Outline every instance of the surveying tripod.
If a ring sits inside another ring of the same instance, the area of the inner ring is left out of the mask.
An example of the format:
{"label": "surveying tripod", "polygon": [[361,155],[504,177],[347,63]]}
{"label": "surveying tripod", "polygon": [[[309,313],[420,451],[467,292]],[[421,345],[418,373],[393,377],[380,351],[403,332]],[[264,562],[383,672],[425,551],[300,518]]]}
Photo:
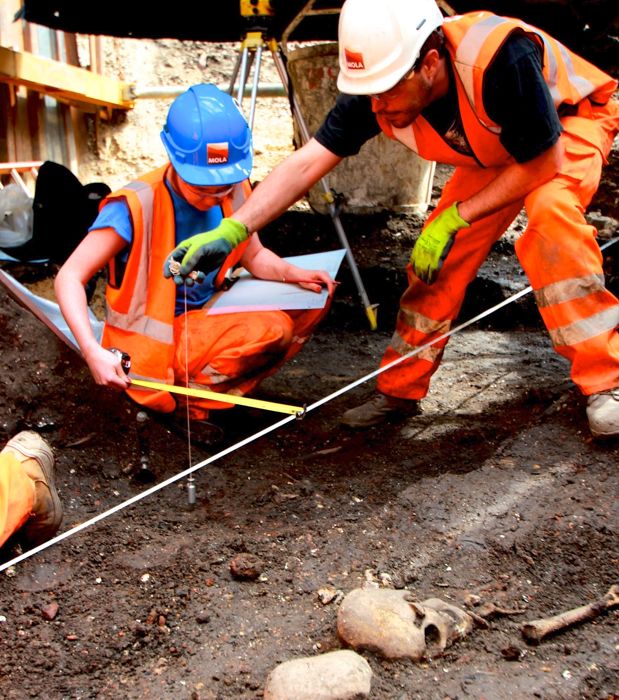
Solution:
{"label": "surveying tripod", "polygon": [[[304,144],[310,139],[310,134],[288,76],[281,46],[270,34],[271,20],[274,14],[270,0],[240,0],[240,10],[247,27],[230,83],[229,93],[233,96],[237,79],[237,102],[242,106],[246,85],[253,65],[254,69],[248,120],[249,128],[253,128],[263,50],[266,48],[270,52],[289,101],[292,114]],[[336,200],[326,178],[322,177],[320,182],[330,215],[341,244],[344,248],[348,264],[372,330],[377,329],[377,305],[370,303],[348,241],[340,219]],[[333,11],[319,11],[311,9],[315,0],[310,0],[294,21],[294,27],[306,15]],[[293,27],[291,23],[288,29],[288,34]]]}

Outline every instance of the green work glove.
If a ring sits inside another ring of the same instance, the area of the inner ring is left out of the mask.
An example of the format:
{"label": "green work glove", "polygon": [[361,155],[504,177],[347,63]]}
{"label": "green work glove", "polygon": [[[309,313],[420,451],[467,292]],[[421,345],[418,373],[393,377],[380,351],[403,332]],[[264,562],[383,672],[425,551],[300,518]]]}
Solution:
{"label": "green work glove", "polygon": [[[233,219],[224,218],[216,228],[210,231],[195,235],[181,242],[172,252],[164,264],[164,277],[168,278],[172,277],[177,285],[185,283],[189,286],[194,283],[190,273],[197,272],[196,281],[201,282],[204,278],[204,274],[219,268],[231,251],[248,237],[248,231],[245,225]],[[180,269],[174,269],[178,265],[170,265],[174,260],[176,264],[180,263]]]}
{"label": "green work glove", "polygon": [[433,284],[453,244],[454,237],[457,231],[471,225],[459,216],[457,208],[458,201],[440,214],[426,226],[414,245],[410,258],[410,262],[416,275],[427,284]]}

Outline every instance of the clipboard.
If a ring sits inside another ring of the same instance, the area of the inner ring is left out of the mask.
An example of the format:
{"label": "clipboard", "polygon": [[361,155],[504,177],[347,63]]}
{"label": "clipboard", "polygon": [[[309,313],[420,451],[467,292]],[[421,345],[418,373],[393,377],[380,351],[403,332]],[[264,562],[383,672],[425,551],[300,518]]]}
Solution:
{"label": "clipboard", "polygon": [[[318,293],[303,289],[298,284],[256,279],[244,269],[231,288],[215,294],[208,304],[208,315],[217,314],[269,310],[303,310],[324,308],[329,294],[325,288]],[[288,262],[304,269],[319,269],[327,271],[335,280],[346,249],[337,250],[283,258]]]}

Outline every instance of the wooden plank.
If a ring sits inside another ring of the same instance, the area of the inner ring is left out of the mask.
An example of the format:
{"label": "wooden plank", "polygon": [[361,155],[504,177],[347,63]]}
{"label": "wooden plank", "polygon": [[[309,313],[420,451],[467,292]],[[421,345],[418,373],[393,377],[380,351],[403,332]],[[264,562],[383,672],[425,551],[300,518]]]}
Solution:
{"label": "wooden plank", "polygon": [[87,70],[25,52],[17,52],[5,47],[0,47],[0,81],[24,86],[76,106],[86,104],[127,110],[133,108],[134,103],[131,97],[130,84],[93,73]]}
{"label": "wooden plank", "polygon": [[0,163],[0,174],[5,174],[9,173],[14,170],[18,172],[30,172],[34,169],[38,169],[42,165],[42,161],[18,161],[16,162],[8,162]]}

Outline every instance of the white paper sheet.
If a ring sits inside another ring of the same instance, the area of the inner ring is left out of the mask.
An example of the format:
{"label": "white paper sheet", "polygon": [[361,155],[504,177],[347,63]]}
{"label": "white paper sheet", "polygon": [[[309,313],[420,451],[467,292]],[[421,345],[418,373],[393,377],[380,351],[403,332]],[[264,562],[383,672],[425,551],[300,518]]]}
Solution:
{"label": "white paper sheet", "polygon": [[[326,288],[318,293],[303,289],[297,284],[260,280],[253,277],[247,271],[243,271],[239,278],[229,290],[217,294],[209,308],[208,314],[215,314],[267,310],[317,309],[325,307],[328,296]],[[325,270],[335,279],[345,252],[344,248],[320,253],[288,257],[284,259],[304,269],[318,269]]]}
{"label": "white paper sheet", "polygon": [[[63,316],[57,303],[35,294],[4,270],[0,270],[0,283],[4,285],[12,297],[37,317],[73,349],[79,352],[79,347]],[[99,342],[102,335],[103,322],[98,320],[90,308],[88,308],[88,317],[95,337]]]}

